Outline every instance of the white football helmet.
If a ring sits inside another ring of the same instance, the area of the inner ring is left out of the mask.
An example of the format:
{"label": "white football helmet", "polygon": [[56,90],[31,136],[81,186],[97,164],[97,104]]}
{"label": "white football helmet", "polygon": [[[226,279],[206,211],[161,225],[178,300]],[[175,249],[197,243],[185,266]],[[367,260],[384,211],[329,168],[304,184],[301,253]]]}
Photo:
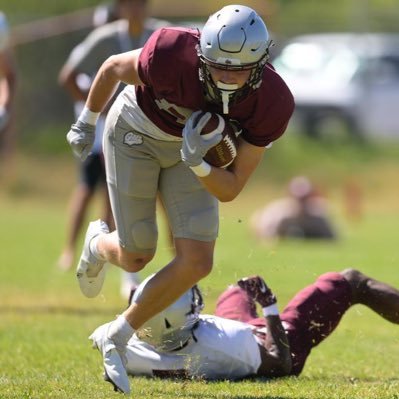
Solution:
{"label": "white football helmet", "polygon": [[[271,44],[268,31],[264,22],[258,14],[251,8],[240,5],[228,5],[209,17],[201,33],[200,42],[197,49],[200,60],[200,80],[204,82],[207,93],[212,100],[223,102],[224,113],[228,113],[228,102],[232,103],[248,94],[250,89],[256,89],[261,85],[262,73],[269,56],[269,48]],[[208,66],[212,66],[219,69],[238,70],[251,70],[251,75],[247,82],[242,88],[238,88],[234,85],[229,85],[212,81]]]}
{"label": "white football helmet", "polygon": [[[159,351],[168,352],[182,348],[189,340],[192,336],[192,331],[196,326],[198,322],[200,313],[204,306],[202,296],[198,287],[194,286],[184,294],[174,303],[149,320],[139,329],[135,333],[137,337],[153,346]],[[140,297],[144,288],[154,275],[154,274],[143,281],[134,293],[132,302],[140,302]]]}

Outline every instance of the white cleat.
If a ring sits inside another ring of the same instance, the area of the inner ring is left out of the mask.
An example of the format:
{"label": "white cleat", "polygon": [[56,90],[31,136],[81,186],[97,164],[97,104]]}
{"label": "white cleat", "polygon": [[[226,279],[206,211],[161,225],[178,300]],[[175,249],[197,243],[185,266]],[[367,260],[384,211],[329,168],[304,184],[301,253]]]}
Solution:
{"label": "white cleat", "polygon": [[83,248],[76,272],[77,277],[81,291],[86,297],[92,298],[97,296],[101,291],[104,281],[106,272],[105,261],[98,260],[90,251],[90,241],[99,234],[106,234],[110,232],[107,225],[103,220],[98,220],[90,223],[87,230]]}
{"label": "white cleat", "polygon": [[113,386],[115,391],[121,392],[125,394],[130,394],[130,386],[128,376],[125,368],[126,360],[122,350],[118,351],[115,344],[108,336],[108,330],[111,323],[106,323],[95,330],[89,337],[92,341],[93,348],[99,350],[103,357],[104,369],[104,380],[111,383]]}

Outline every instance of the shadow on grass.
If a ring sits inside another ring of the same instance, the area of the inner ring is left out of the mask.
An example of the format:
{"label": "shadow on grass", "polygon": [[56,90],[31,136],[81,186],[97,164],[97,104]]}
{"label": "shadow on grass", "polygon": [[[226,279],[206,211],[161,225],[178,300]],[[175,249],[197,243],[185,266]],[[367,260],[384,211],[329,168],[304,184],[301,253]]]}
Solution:
{"label": "shadow on grass", "polygon": [[315,382],[322,381],[323,384],[336,384],[337,382],[341,383],[345,382],[354,385],[358,383],[384,383],[382,384],[399,383],[399,377],[394,377],[381,379],[381,377],[374,377],[370,376],[352,377],[340,375],[335,375],[333,376],[316,376],[308,377],[310,376],[302,377],[298,377],[298,380],[301,379],[308,382]]}
{"label": "shadow on grass", "polygon": [[[177,382],[177,389],[180,395],[176,395],[176,392],[168,392],[164,390],[159,391],[160,397],[164,398],[169,397],[174,399],[177,397],[197,399],[285,399],[308,399],[307,397],[292,395],[273,395],[273,384],[269,383],[283,380],[290,381],[292,377],[286,377],[274,379],[270,379],[259,377],[250,377],[232,381],[218,380],[207,381],[202,379],[192,379],[159,378],[155,379],[159,381]],[[204,384],[198,388],[198,393],[193,393],[190,387],[191,382]],[[241,389],[249,393],[234,393],[235,385],[239,386],[245,384]],[[154,388],[154,395],[156,398],[158,389]],[[149,381],[151,377],[141,377]],[[325,399],[324,396],[319,399]],[[207,391],[209,387],[210,392]]]}
{"label": "shadow on grass", "polygon": [[[277,396],[265,394],[260,397],[259,395],[253,396],[249,394],[247,395],[235,395],[231,393],[227,394],[223,394],[201,393],[195,394],[191,393],[187,393],[185,397],[203,399],[221,399],[225,398],[232,399],[261,399],[259,398],[266,399],[292,399],[292,396]],[[168,396],[175,399],[177,397],[175,393],[167,393],[163,392],[162,397]],[[308,398],[302,397],[295,397],[295,399],[306,399]]]}

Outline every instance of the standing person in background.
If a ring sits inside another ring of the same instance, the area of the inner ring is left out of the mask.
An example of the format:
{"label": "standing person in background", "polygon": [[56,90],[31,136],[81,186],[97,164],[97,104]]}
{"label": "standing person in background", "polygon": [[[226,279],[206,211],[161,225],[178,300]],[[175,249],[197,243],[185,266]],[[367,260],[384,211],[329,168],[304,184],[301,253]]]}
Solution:
{"label": "standing person in background", "polygon": [[[109,343],[104,354],[104,362],[107,366],[107,377],[121,392],[130,393],[130,388],[125,366],[125,354],[127,341],[141,325],[175,301],[186,291],[211,272],[219,221],[218,212],[218,201],[227,202],[237,197],[262,159],[266,149],[284,133],[294,109],[294,101],[290,90],[268,62],[270,41],[265,23],[254,10],[246,6],[232,5],[219,10],[209,18],[203,29],[165,28],[157,30],[141,49],[115,55],[103,63],[92,84],[84,110],[66,136],[75,154],[83,159],[88,155],[95,138],[95,126],[99,116],[121,81],[128,84],[112,106],[107,117],[103,143],[108,185],[116,228],[112,233],[104,221],[98,220],[89,224],[81,257],[76,271],[81,291],[86,297],[95,297],[100,293],[105,277],[107,261],[131,272],[139,271],[154,258],[157,245],[156,203],[158,192],[165,206],[175,245],[175,257],[156,273],[144,289],[139,299],[111,323],[107,332]],[[208,140],[200,134],[212,114],[207,112],[197,120],[200,110],[217,112],[237,121],[242,129],[234,162],[226,169],[213,167],[202,159],[209,149],[221,141],[222,136],[218,128]]]}
{"label": "standing person in background", "polygon": [[96,28],[108,23],[115,21],[119,19],[118,11],[117,2],[113,1],[115,2],[105,3],[101,4],[96,7],[93,14],[93,26]]}
{"label": "standing person in background", "polygon": [[[96,28],[77,46],[73,50],[60,72],[59,77],[60,84],[68,91],[74,101],[76,117],[82,111],[92,79],[104,60],[114,54],[124,52],[142,47],[152,33],[158,28],[169,24],[165,21],[148,18],[147,0],[116,0],[114,6],[114,14],[118,15],[120,19]],[[109,105],[99,119],[96,129],[96,140],[87,159],[79,163],[81,178],[71,198],[68,226],[67,240],[57,264],[63,270],[69,270],[73,264],[78,236],[84,221],[88,206],[92,199],[98,186],[103,185],[104,189],[104,209],[102,218],[113,229],[114,223],[105,182],[105,168],[102,150],[102,138],[105,118]],[[121,294],[127,298],[132,290],[139,282],[139,275],[125,272],[122,277]],[[117,91],[118,94],[123,87],[121,84]]]}
{"label": "standing person in background", "polygon": [[12,116],[14,109],[14,102],[16,90],[16,68],[14,59],[10,45],[10,35],[9,26],[5,15],[0,9],[0,180],[9,179],[14,148],[15,138],[12,129]]}

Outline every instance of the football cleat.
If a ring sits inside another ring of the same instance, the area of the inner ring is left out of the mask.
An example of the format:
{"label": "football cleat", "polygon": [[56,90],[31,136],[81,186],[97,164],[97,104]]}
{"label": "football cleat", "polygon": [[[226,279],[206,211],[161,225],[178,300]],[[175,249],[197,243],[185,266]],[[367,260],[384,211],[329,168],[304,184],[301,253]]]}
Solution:
{"label": "football cleat", "polygon": [[90,251],[90,243],[92,239],[100,234],[106,234],[110,232],[107,225],[103,220],[98,220],[90,223],[86,233],[84,244],[81,256],[77,267],[76,274],[79,284],[81,292],[87,297],[92,298],[96,296],[100,293],[104,282],[106,271],[105,261],[98,260]]}
{"label": "football cleat", "polygon": [[126,364],[126,359],[124,353],[124,348],[117,349],[117,347],[113,340],[108,337],[108,330],[111,323],[106,323],[95,330],[89,337],[92,341],[92,347],[99,350],[103,357],[104,371],[104,380],[111,383],[116,391],[126,394],[130,394],[130,386],[128,377],[125,366]]}

